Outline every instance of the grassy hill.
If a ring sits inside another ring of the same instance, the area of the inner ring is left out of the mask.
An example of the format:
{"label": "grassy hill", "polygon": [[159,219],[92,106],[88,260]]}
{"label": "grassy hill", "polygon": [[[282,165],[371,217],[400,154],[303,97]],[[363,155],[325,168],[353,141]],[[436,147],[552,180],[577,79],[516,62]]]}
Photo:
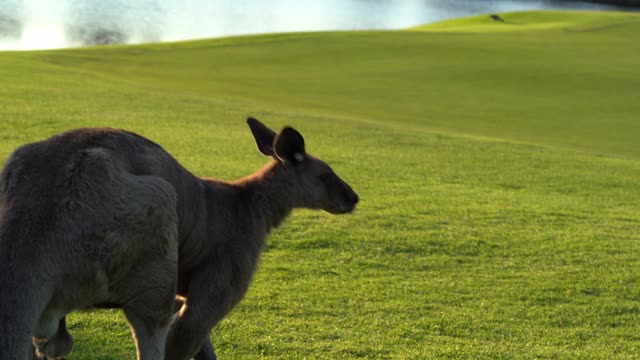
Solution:
{"label": "grassy hill", "polygon": [[521,31],[530,32],[535,31],[538,35],[544,30],[559,32],[596,32],[620,27],[624,29],[626,25],[636,26],[639,21],[638,14],[618,12],[592,12],[588,11],[578,12],[552,11],[529,11],[508,13],[499,15],[503,21],[495,20],[488,15],[467,17],[428,24],[411,28],[412,31],[436,31],[476,33],[489,32],[510,32]]}
{"label": "grassy hill", "polygon": [[[167,44],[27,52],[0,52],[0,159],[5,159],[17,145],[78,126],[111,126],[132,129],[160,143],[194,173],[230,179],[243,175],[263,164],[243,119],[251,114],[274,127],[291,124],[306,136],[309,151],[330,163],[362,196],[360,207],[354,215],[341,217],[301,210],[272,235],[247,299],[216,329],[213,339],[221,359],[279,358],[426,358],[632,358],[640,356],[640,234],[639,139],[640,15],[630,14],[570,12],[504,13],[504,24],[480,16],[400,31],[306,33],[251,36]],[[77,340],[71,359],[131,359],[135,351],[122,315],[118,311],[72,314],[69,324]]]}

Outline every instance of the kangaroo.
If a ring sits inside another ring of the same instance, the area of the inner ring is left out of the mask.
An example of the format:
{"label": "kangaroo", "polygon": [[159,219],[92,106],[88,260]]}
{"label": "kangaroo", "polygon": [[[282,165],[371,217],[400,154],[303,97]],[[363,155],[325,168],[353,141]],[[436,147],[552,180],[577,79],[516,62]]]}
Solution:
{"label": "kangaroo", "polygon": [[[268,234],[283,222],[294,208],[321,209],[336,215],[353,211],[359,199],[357,194],[323,162],[307,153],[302,135],[289,126],[277,134],[252,117],[247,121],[260,152],[272,158],[263,168],[234,182],[195,177],[157,144],[132,132],[110,129],[78,129],[17,149],[7,161],[0,175],[0,286],[3,290],[0,305],[0,360],[24,360],[30,357],[35,347],[40,356],[58,358],[70,351],[70,337],[64,325],[64,316],[72,310],[96,307],[122,307],[134,335],[139,360],[157,360],[216,359],[209,338],[210,331],[242,298],[247,290]],[[176,313],[174,302],[177,297],[183,304]]]}

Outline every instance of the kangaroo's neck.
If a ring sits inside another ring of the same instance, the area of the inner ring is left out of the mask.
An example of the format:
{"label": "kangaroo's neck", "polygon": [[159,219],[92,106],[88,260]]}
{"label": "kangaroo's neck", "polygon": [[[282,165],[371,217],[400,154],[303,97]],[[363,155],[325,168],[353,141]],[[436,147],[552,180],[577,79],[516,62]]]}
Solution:
{"label": "kangaroo's neck", "polygon": [[230,183],[238,189],[238,193],[243,202],[247,202],[251,214],[259,221],[255,222],[264,224],[265,233],[269,233],[274,228],[279,226],[288,216],[295,206],[292,196],[292,188],[291,179],[287,176],[286,171],[282,165],[274,160],[252,174]]}
{"label": "kangaroo's neck", "polygon": [[227,232],[232,228],[247,228],[256,234],[267,234],[274,228],[279,226],[288,216],[296,205],[292,190],[292,181],[283,165],[273,160],[257,171],[238,180],[230,182],[201,178],[205,186],[204,199],[204,206],[207,215],[201,218],[206,223],[204,227],[208,229],[206,237],[210,238],[217,238],[221,230]]}

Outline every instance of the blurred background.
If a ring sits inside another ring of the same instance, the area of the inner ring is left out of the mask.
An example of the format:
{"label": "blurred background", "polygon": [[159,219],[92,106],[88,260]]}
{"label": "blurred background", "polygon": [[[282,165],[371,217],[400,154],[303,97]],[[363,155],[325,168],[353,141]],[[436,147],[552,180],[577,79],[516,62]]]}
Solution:
{"label": "blurred background", "polygon": [[494,0],[325,0],[319,1],[273,0],[269,1],[249,0],[136,0],[0,0],[0,50],[28,50],[98,45],[173,41],[244,34],[307,31],[380,29],[398,29],[446,19],[485,13],[540,9],[615,9],[616,6],[584,1]]}

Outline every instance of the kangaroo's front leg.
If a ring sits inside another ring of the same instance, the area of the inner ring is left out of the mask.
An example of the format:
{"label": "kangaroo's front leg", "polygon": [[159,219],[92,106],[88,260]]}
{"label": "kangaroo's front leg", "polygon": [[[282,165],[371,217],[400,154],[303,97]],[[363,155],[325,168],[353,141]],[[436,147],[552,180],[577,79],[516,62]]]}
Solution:
{"label": "kangaroo's front leg", "polygon": [[165,360],[187,360],[194,357],[198,360],[215,360],[216,356],[209,338],[211,330],[231,309],[240,296],[233,296],[238,292],[229,281],[216,281],[209,276],[216,273],[211,269],[202,269],[199,273],[193,276],[185,305],[181,310],[172,325],[167,339]]}
{"label": "kangaroo's front leg", "polygon": [[[194,355],[194,360],[217,360],[211,339],[208,337],[206,337],[202,346],[195,356]],[[186,303],[186,299],[181,297],[176,299],[176,311],[179,312]]]}
{"label": "kangaroo's front leg", "polygon": [[195,355],[194,359],[197,360],[217,360],[213,346],[210,339],[207,337],[204,342],[199,352]]}

